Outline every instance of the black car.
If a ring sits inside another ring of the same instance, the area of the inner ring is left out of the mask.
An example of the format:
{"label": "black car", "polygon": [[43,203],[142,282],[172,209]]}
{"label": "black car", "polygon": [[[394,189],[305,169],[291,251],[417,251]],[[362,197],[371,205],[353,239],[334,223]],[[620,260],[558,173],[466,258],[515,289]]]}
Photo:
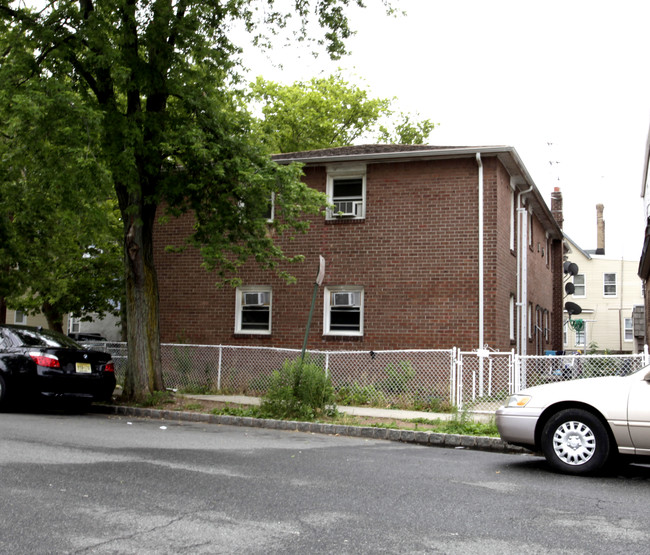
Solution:
{"label": "black car", "polygon": [[88,405],[93,401],[110,400],[116,384],[114,363],[110,354],[86,349],[67,336],[46,329],[23,326],[0,325],[0,411],[19,398],[35,398],[70,401],[78,405]]}

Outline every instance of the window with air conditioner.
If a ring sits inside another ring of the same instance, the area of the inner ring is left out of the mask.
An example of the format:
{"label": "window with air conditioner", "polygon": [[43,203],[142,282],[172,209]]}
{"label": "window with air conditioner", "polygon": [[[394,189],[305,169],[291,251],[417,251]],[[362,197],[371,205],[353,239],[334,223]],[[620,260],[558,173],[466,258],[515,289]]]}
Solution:
{"label": "window with air conditioner", "polygon": [[365,168],[349,173],[339,168],[330,170],[328,174],[327,189],[328,198],[333,207],[328,210],[328,219],[360,219],[365,218],[365,207],[366,187]]}
{"label": "window with air conditioner", "polygon": [[241,287],[236,289],[236,313],[235,332],[245,334],[271,334],[271,309],[272,293],[270,288],[251,286]]}
{"label": "window with air conditioner", "polygon": [[359,336],[363,335],[363,299],[364,301],[363,289],[359,287],[325,287],[325,293],[324,316],[324,331],[325,335],[338,335]]}

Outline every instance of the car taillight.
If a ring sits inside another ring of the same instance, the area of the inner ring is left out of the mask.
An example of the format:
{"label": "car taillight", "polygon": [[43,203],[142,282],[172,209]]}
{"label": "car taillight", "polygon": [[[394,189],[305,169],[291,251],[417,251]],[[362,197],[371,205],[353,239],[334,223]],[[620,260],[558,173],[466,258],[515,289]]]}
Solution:
{"label": "car taillight", "polygon": [[114,362],[111,360],[105,365],[104,370],[106,372],[110,372],[114,373],[115,371]]}
{"label": "car taillight", "polygon": [[50,368],[60,368],[60,362],[56,356],[43,353],[28,353],[31,358],[37,365]]}

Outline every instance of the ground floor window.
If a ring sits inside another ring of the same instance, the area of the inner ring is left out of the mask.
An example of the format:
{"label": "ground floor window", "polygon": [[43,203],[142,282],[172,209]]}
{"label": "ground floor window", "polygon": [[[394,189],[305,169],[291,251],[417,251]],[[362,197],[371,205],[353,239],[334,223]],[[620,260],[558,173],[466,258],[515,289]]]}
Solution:
{"label": "ground floor window", "polygon": [[272,292],[269,287],[257,286],[245,286],[236,289],[236,312],[235,333],[261,334],[271,334],[271,308]]}
{"label": "ground floor window", "polygon": [[586,347],[586,324],[583,324],[582,329],[575,330],[575,343],[576,347]]}
{"label": "ground floor window", "polygon": [[352,286],[325,287],[324,318],[324,335],[353,335],[358,336],[363,335],[363,306],[364,296],[363,288]]}
{"label": "ground floor window", "polygon": [[624,340],[627,341],[633,341],[634,337],[633,323],[633,319],[631,318],[625,318],[624,321]]}

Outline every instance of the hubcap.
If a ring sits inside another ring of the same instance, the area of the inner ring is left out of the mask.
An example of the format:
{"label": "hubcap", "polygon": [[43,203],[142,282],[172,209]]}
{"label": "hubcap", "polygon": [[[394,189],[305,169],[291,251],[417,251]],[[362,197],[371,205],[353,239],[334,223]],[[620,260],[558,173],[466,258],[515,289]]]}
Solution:
{"label": "hubcap", "polygon": [[563,462],[569,465],[575,466],[584,464],[590,460],[595,453],[596,445],[596,439],[591,429],[582,422],[571,421],[561,424],[556,430],[553,437],[553,446],[556,456]]}

